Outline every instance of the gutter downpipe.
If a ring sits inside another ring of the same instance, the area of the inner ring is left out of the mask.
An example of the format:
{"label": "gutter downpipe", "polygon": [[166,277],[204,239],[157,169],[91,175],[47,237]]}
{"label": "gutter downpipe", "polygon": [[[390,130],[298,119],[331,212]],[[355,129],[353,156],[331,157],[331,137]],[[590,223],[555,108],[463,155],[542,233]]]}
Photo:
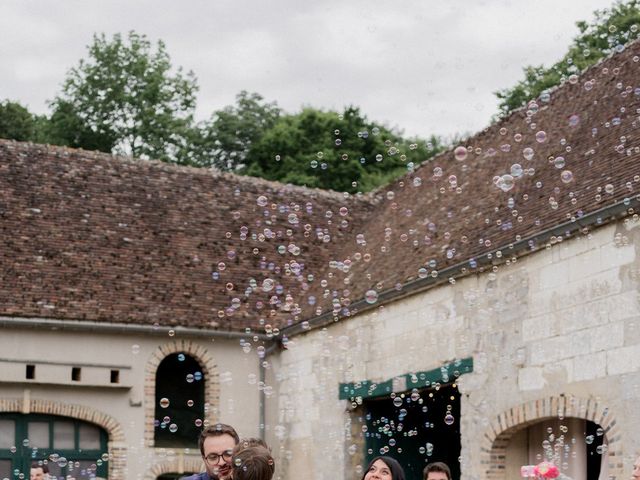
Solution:
{"label": "gutter downpipe", "polygon": [[266,347],[263,356],[259,358],[259,363],[260,381],[263,388],[259,389],[259,431],[261,440],[265,441],[266,433],[266,397],[264,389],[266,378],[266,369],[264,363],[266,362],[269,355],[276,350],[276,348],[282,344],[282,338],[278,339],[272,339],[271,344]]}
{"label": "gutter downpipe", "polygon": [[[640,195],[629,197],[573,220],[557,225],[518,241],[492,250],[477,257],[468,259],[439,271],[436,277],[417,278],[403,284],[401,290],[389,289],[379,292],[378,299],[374,304],[370,304],[362,298],[351,304],[349,316],[375,309],[382,304],[400,299],[419,292],[424,291],[447,282],[451,279],[460,278],[475,273],[481,273],[484,267],[504,263],[515,254],[529,254],[538,250],[537,244],[549,241],[554,237],[568,237],[581,230],[595,225],[598,227],[615,220],[633,214],[640,206]],[[302,328],[302,321],[281,330],[281,336],[289,337],[323,327],[336,321],[332,310],[308,319],[308,328]],[[470,267],[471,260],[475,260],[475,267]],[[501,256],[496,256],[497,252],[501,252]]]}

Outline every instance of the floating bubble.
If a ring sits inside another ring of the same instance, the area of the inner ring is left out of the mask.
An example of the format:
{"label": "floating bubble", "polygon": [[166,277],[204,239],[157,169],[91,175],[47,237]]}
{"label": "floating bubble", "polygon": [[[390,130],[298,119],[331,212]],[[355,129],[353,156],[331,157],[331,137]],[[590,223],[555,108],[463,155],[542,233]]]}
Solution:
{"label": "floating bubble", "polygon": [[395,407],[399,407],[402,406],[403,402],[402,398],[398,396],[396,396],[393,400],[393,404]]}
{"label": "floating bubble", "polygon": [[458,161],[462,161],[466,160],[468,153],[467,148],[463,146],[459,146],[455,148],[454,153],[455,159]]}
{"label": "floating bubble", "polygon": [[528,147],[527,147],[523,149],[522,153],[524,158],[529,161],[534,157],[534,151],[532,148]]}
{"label": "floating bubble", "polygon": [[266,196],[262,195],[257,198],[257,205],[263,207],[267,205],[268,201]]}
{"label": "floating bubble", "polygon": [[348,209],[345,207],[341,207],[339,210],[339,214],[342,216],[344,216],[348,215]]}
{"label": "floating bubble", "polygon": [[187,401],[187,406],[189,407],[193,407],[194,403],[194,401],[190,399],[188,400]]}
{"label": "floating bubble", "polygon": [[453,424],[455,420],[452,414],[448,413],[447,413],[444,418],[444,423],[449,426]]}
{"label": "floating bubble", "polygon": [[434,177],[438,178],[442,176],[443,175],[443,171],[441,167],[435,167],[433,171],[433,173]]}
{"label": "floating bubble", "polygon": [[580,122],[580,116],[577,114],[573,114],[569,117],[568,122],[569,126],[572,127],[576,127]]}
{"label": "floating bubble", "polygon": [[275,284],[274,280],[268,278],[264,280],[262,284],[262,290],[265,292],[269,292],[274,289]]}
{"label": "floating bubble", "polygon": [[523,172],[522,166],[521,165],[516,163],[511,166],[510,172],[512,176],[517,178],[518,177],[522,176]]}
{"label": "floating bubble", "polygon": [[136,355],[140,352],[140,346],[141,345],[136,344],[132,345],[132,352],[135,356]]}
{"label": "floating bubble", "polygon": [[194,381],[194,375],[192,374],[187,374],[185,378],[186,382],[189,383],[193,383]]}
{"label": "floating bubble", "polygon": [[202,427],[203,423],[201,419],[200,420],[199,418],[195,420],[194,423],[196,427]]}
{"label": "floating bubble", "polygon": [[605,185],[605,192],[609,194],[613,194],[614,192],[614,186],[612,184],[609,184]]}
{"label": "floating bubble", "polygon": [[547,136],[546,132],[541,130],[536,133],[535,138],[538,143],[543,143],[547,140]]}
{"label": "floating bubble", "polygon": [[183,361],[184,361],[186,357],[185,357],[184,353],[179,353],[177,357],[178,361],[182,362]]}
{"label": "floating bubble", "polygon": [[502,191],[506,192],[510,190],[514,187],[515,183],[514,178],[513,176],[509,174],[505,174],[500,177],[499,178],[496,182],[496,186],[502,190]]}
{"label": "floating bubble", "polygon": [[368,290],[365,294],[365,299],[367,303],[372,304],[376,303],[378,299],[378,294],[375,290],[371,289],[372,290]]}
{"label": "floating bubble", "polygon": [[422,179],[420,177],[416,177],[413,179],[413,183],[414,187],[418,187],[422,185]]}
{"label": "floating bubble", "polygon": [[568,170],[564,170],[561,174],[560,176],[563,183],[570,183],[573,179],[573,175],[572,171]]}
{"label": "floating bubble", "polygon": [[59,458],[57,462],[58,466],[62,468],[66,467],[68,463],[67,459],[64,457],[59,457]]}
{"label": "floating bubble", "polygon": [[560,169],[564,168],[566,163],[564,157],[560,156],[559,156],[554,159],[553,163],[555,167],[555,168]]}
{"label": "floating bubble", "polygon": [[169,431],[172,433],[173,433],[177,432],[178,428],[178,427],[175,423],[171,423],[169,427]]}
{"label": "floating bubble", "polygon": [[381,162],[383,159],[383,158],[382,154],[377,154],[375,158],[377,162]]}

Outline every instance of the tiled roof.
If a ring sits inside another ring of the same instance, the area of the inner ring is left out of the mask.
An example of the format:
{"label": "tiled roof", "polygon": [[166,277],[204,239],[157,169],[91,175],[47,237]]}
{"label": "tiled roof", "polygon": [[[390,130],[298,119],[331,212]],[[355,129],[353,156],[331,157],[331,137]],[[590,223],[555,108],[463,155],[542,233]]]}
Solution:
{"label": "tiled roof", "polygon": [[[412,279],[434,275],[444,269],[463,262],[473,271],[473,259],[487,252],[503,247],[505,257],[510,255],[508,246],[565,222],[578,221],[586,214],[640,194],[640,43],[636,41],[625,50],[586,70],[582,75],[569,78],[563,86],[462,143],[467,150],[452,149],[423,164],[414,172],[396,181],[375,195],[381,204],[363,230],[366,246],[354,242],[340,255],[353,261],[347,276],[352,279],[351,301],[362,298],[368,289],[383,291],[399,287]],[[496,177],[513,172],[502,188],[495,184]],[[355,261],[354,254],[357,250],[361,259],[367,254],[368,262]],[[540,247],[532,242],[529,249]]]}
{"label": "tiled roof", "polygon": [[[370,207],[366,202],[331,192],[293,187],[257,179],[192,168],[177,167],[153,161],[136,161],[90,152],[7,141],[0,142],[0,316],[33,316],[67,319],[242,329],[263,319],[263,323],[281,324],[291,318],[290,311],[271,317],[271,297],[281,290],[297,297],[305,286],[302,276],[290,273],[299,270],[305,275],[327,264],[330,247],[342,241],[358,224],[358,218],[339,209],[367,211]],[[245,295],[252,277],[260,287]]]}
{"label": "tiled roof", "polygon": [[371,288],[382,293],[463,262],[473,271],[474,258],[588,214],[637,194],[640,187],[640,43],[635,43],[566,83],[535,103],[465,141],[466,151],[454,150],[443,153],[374,195],[357,198],[232,175],[55,147],[0,141],[0,315],[191,326],[236,330],[292,325],[329,311],[346,313]]}

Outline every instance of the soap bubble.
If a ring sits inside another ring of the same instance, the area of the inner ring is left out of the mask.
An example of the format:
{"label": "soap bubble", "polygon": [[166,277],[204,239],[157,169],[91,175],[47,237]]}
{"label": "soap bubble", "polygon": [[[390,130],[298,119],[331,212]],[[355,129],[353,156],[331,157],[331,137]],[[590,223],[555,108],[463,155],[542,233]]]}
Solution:
{"label": "soap bubble", "polygon": [[541,130],[536,133],[535,138],[538,143],[543,143],[547,140],[547,136],[546,132]]}
{"label": "soap bubble", "polygon": [[570,183],[573,179],[573,173],[569,170],[564,170],[561,174],[561,176],[560,176],[563,183]]}
{"label": "soap bubble", "polygon": [[560,156],[559,156],[555,158],[553,163],[554,163],[555,168],[560,169],[564,168],[565,165],[565,161],[564,157]]}
{"label": "soap bubble", "polygon": [[455,148],[454,153],[455,159],[459,161],[463,161],[466,160],[468,152],[466,147],[462,146],[459,146]]}
{"label": "soap bubble", "polygon": [[378,294],[375,290],[371,289],[372,290],[368,290],[365,294],[365,299],[367,303],[372,304],[376,303],[378,299]]}
{"label": "soap bubble", "polygon": [[267,205],[268,201],[266,196],[262,195],[257,198],[257,205],[263,207]]}
{"label": "soap bubble", "polygon": [[529,161],[534,157],[534,151],[532,148],[528,147],[525,147],[522,152],[525,159]]}
{"label": "soap bubble", "polygon": [[163,408],[168,408],[170,404],[170,402],[168,398],[161,398],[159,402],[160,407]]}
{"label": "soap bubble", "polygon": [[511,166],[510,172],[512,176],[517,178],[518,177],[522,176],[523,172],[522,166],[521,165],[516,163]]}

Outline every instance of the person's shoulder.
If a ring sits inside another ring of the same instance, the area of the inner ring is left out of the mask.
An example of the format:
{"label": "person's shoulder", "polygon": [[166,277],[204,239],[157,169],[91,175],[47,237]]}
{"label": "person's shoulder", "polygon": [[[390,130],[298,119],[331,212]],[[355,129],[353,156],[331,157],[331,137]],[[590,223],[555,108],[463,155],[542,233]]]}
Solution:
{"label": "person's shoulder", "polygon": [[206,472],[201,472],[203,473],[195,474],[185,477],[181,477],[181,479],[179,480],[210,480],[210,478],[207,474]]}

